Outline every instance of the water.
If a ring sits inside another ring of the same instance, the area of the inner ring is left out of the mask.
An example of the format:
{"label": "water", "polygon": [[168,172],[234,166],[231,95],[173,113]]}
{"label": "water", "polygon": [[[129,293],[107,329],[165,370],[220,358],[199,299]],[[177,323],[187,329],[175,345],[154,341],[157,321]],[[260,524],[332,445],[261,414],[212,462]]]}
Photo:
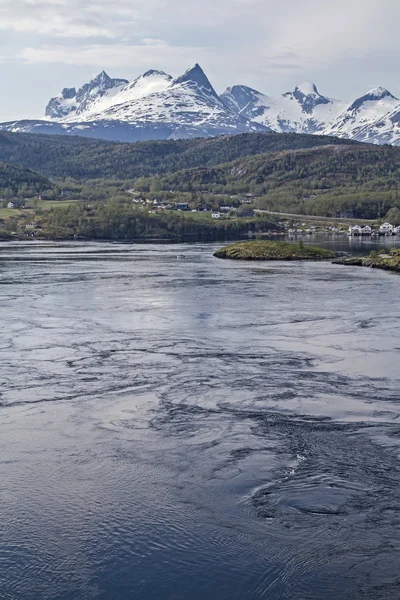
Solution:
{"label": "water", "polygon": [[312,235],[296,236],[286,236],[285,241],[296,243],[302,239],[305,244],[309,244],[327,248],[342,252],[347,252],[353,255],[367,255],[373,250],[378,250],[383,249],[388,250],[395,247],[400,247],[400,236],[384,236],[380,237],[362,236],[354,236],[348,237],[342,234],[333,234],[317,233]]}
{"label": "water", "polygon": [[400,512],[399,275],[391,273],[320,263],[242,263],[213,259],[213,245],[141,246],[102,244],[24,244],[0,245],[0,288],[1,292],[0,375],[0,599],[74,600],[127,598],[162,599],[374,600],[400,598]]}

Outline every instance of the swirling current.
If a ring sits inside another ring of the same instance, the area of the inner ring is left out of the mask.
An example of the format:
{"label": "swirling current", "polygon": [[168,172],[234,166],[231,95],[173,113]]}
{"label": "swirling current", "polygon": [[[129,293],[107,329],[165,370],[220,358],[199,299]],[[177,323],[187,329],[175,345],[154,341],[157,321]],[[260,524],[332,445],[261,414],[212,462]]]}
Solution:
{"label": "swirling current", "polygon": [[0,599],[5,600],[169,599],[174,600],[362,600],[400,599],[400,276],[392,273],[320,263],[259,263],[224,261],[213,258],[214,245],[129,245],[78,243],[20,243],[0,245],[0,292],[1,314],[0,353]]}

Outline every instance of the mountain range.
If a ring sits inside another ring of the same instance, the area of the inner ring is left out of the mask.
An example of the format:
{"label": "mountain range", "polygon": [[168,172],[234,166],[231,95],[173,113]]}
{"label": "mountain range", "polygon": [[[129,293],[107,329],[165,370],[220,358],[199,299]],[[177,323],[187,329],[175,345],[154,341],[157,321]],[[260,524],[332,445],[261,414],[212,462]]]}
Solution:
{"label": "mountain range", "polygon": [[103,71],[79,89],[67,88],[49,101],[43,118],[36,120],[23,120],[1,123],[0,130],[19,132],[72,135],[127,142],[151,140],[182,139],[264,131],[329,135],[370,143],[400,145],[400,101],[384,88],[378,87],[349,103],[327,97],[320,94],[314,83],[306,82],[296,86],[294,90],[278,96],[269,96],[244,85],[229,87],[219,97],[200,65],[197,64],[175,79],[163,71],[150,70],[131,82],[124,79],[113,79]]}

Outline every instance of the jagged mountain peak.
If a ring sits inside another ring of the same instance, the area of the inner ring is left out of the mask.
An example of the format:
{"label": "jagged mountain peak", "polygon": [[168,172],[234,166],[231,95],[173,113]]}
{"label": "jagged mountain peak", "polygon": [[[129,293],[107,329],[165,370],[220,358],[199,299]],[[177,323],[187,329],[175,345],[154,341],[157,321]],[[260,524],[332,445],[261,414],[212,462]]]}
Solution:
{"label": "jagged mountain peak", "polygon": [[89,81],[90,82],[85,84],[77,91],[77,96],[86,94],[85,93],[94,89],[106,90],[118,86],[130,83],[125,79],[116,79],[112,78],[103,70],[96,76]]}
{"label": "jagged mountain peak", "polygon": [[277,96],[267,96],[252,88],[240,84],[227,89],[221,96],[222,101],[232,110],[236,111],[242,116],[261,124],[275,131],[286,132],[311,133],[318,133],[323,131],[329,123],[333,122],[346,106],[340,102],[320,95],[314,83],[306,82],[295,87],[294,91]]}
{"label": "jagged mountain peak", "polygon": [[112,78],[103,70],[97,75],[79,89],[77,93],[77,96],[85,94],[88,91],[95,89],[105,90],[122,85],[130,83],[126,79]]}
{"label": "jagged mountain peak", "polygon": [[200,65],[197,62],[195,65],[187,69],[182,75],[175,79],[174,83],[182,83],[188,81],[194,81],[200,84],[204,81],[208,82],[208,79]]}
{"label": "jagged mountain peak", "polygon": [[254,120],[256,116],[262,115],[264,112],[264,106],[260,106],[260,98],[265,98],[261,93],[254,89],[244,85],[236,85],[227,88],[220,97],[223,103],[232,111],[242,115],[249,119]]}
{"label": "jagged mountain peak", "polygon": [[46,108],[45,115],[51,118],[58,119],[69,118],[67,117],[78,115],[86,111],[91,104],[115,88],[119,88],[130,83],[124,79],[113,79],[103,70],[88,82],[78,89],[74,88],[64,88],[61,94],[51,99]]}
{"label": "jagged mountain peak", "polygon": [[98,83],[111,80],[111,79],[105,70],[103,70],[90,80],[90,83],[94,82]]}
{"label": "jagged mountain peak", "polygon": [[172,84],[177,85],[186,83],[191,84],[196,84],[198,87],[203,88],[207,91],[218,97],[212,85],[200,65],[197,62],[193,67],[189,68],[184,74],[174,80]]}

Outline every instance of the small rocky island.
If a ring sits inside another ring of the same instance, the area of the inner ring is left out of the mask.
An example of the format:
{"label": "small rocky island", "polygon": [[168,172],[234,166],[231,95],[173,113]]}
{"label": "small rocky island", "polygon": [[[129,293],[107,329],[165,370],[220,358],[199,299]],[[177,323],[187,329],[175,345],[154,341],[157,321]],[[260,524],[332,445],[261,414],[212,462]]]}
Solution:
{"label": "small rocky island", "polygon": [[359,266],[400,272],[400,248],[394,248],[389,251],[384,250],[376,251],[372,251],[369,256],[357,257],[351,257],[339,258],[333,261],[335,264],[339,264],[351,266]]}
{"label": "small rocky island", "polygon": [[231,244],[221,249],[214,253],[214,257],[241,260],[326,260],[334,258],[338,256],[338,254],[329,250],[317,247],[305,245],[301,242],[296,244],[286,242],[266,240],[256,240],[254,241],[242,242]]}

